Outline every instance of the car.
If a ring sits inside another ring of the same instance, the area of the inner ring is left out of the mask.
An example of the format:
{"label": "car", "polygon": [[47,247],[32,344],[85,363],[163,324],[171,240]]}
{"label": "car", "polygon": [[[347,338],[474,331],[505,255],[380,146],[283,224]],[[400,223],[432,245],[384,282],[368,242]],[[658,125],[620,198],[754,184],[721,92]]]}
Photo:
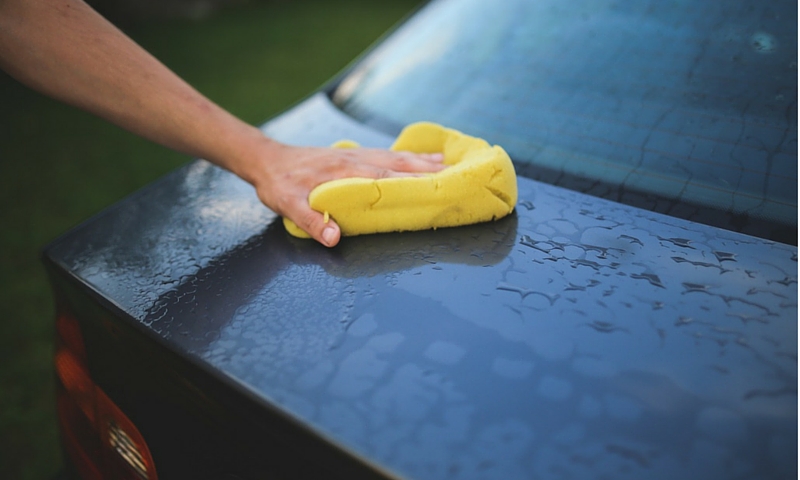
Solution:
{"label": "car", "polygon": [[261,128],[268,136],[297,145],[327,145],[344,138],[372,147],[388,147],[404,124],[429,120],[505,147],[515,164],[519,196],[514,213],[499,220],[460,227],[348,237],[333,249],[286,234],[279,217],[261,204],[249,184],[204,160],[195,160],[91,218],[48,245],[43,256],[56,302],[58,417],[69,475],[82,479],[404,478],[408,479],[631,478],[797,478],[797,3],[786,0],[638,2],[629,0],[564,2],[556,0],[436,0],[428,2],[331,82]]}

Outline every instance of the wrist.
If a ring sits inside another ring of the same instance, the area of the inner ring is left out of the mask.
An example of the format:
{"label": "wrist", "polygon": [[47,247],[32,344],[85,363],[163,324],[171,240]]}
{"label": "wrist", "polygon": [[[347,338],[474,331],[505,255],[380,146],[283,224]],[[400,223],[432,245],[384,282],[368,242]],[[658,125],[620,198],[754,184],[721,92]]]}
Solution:
{"label": "wrist", "polygon": [[282,156],[287,146],[264,135],[260,129],[251,126],[243,135],[239,135],[235,141],[229,143],[236,146],[233,152],[229,152],[217,163],[257,188],[266,182],[270,172],[268,165],[274,160]]}

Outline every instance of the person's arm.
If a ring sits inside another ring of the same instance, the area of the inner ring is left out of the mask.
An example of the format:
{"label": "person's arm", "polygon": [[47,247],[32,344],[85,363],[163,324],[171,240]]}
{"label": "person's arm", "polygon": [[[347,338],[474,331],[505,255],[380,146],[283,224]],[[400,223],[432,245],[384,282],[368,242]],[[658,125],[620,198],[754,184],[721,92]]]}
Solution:
{"label": "person's arm", "polygon": [[246,124],[212,102],[182,80],[81,0],[0,0],[0,67],[21,82],[45,94],[93,113],[141,136],[175,150],[208,160],[233,172],[254,186],[260,199],[278,214],[288,217],[318,241],[328,246],[337,245],[341,232],[333,220],[326,225],[321,214],[310,209],[306,198],[312,189],[324,181],[353,176],[374,178],[437,171],[443,168],[441,157],[370,149],[336,149],[291,147],[265,137],[257,127]]}

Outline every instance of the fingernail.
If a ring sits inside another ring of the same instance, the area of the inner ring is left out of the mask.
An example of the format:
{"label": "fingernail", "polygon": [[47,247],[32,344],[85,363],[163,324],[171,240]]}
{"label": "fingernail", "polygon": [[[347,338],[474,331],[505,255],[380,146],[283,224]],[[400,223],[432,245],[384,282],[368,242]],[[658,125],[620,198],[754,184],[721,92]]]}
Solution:
{"label": "fingernail", "polygon": [[445,158],[444,157],[443,153],[430,153],[432,154],[428,154],[430,159],[434,161],[441,161]]}
{"label": "fingernail", "polygon": [[331,246],[336,238],[336,230],[331,227],[327,227],[322,231],[322,236],[323,240],[327,246]]}

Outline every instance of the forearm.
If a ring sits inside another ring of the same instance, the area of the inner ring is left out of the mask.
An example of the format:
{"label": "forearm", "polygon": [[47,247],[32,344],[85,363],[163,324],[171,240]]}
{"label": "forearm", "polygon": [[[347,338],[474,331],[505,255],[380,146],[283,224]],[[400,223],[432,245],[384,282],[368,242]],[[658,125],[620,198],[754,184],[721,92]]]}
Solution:
{"label": "forearm", "polygon": [[422,156],[405,153],[359,149],[347,151],[342,150],[289,147],[267,138],[256,128],[241,121],[203,96],[80,0],[0,0],[0,67],[22,82],[43,93],[91,112],[139,135],[175,150],[206,159],[228,169],[253,185],[260,199],[276,212],[289,218],[323,244],[333,246],[338,242],[340,233],[334,221],[311,209],[307,200],[310,191],[322,182],[354,176],[373,178],[414,174],[409,172],[432,172],[442,169],[441,157]]}
{"label": "forearm", "polygon": [[43,93],[91,112],[137,134],[173,149],[217,163],[248,179],[247,156],[256,144],[269,143],[259,130],[239,120],[199,93],[80,0],[0,0],[0,66],[18,80]]}

